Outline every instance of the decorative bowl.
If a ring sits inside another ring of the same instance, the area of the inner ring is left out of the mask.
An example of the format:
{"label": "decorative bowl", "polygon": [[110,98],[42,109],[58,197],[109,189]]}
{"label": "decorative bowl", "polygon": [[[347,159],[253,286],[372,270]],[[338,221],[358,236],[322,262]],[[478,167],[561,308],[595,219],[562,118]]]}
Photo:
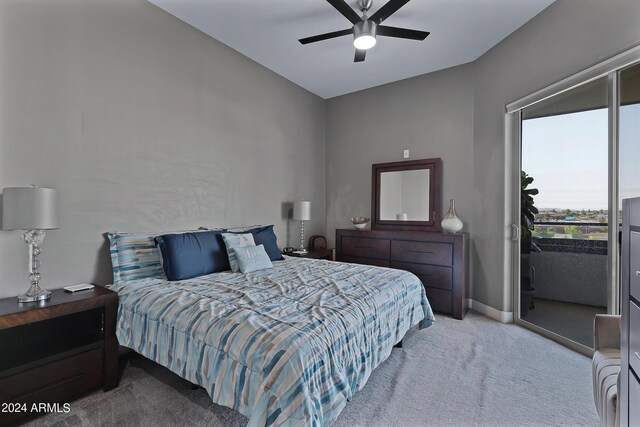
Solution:
{"label": "decorative bowl", "polygon": [[367,225],[370,219],[365,217],[358,216],[356,217],[351,218],[351,221],[355,228],[359,230],[364,229]]}

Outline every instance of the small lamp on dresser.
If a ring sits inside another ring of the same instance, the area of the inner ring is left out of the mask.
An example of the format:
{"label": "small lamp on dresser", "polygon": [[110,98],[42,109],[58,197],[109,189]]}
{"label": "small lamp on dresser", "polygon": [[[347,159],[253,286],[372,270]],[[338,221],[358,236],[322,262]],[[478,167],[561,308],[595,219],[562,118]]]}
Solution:
{"label": "small lamp on dresser", "polygon": [[31,186],[29,187],[12,187],[4,188],[2,196],[2,229],[7,230],[24,230],[23,238],[29,249],[29,257],[28,268],[31,285],[26,293],[18,296],[18,302],[23,303],[49,300],[52,293],[39,287],[40,277],[38,256],[40,252],[40,248],[46,235],[46,230],[59,228],[58,224],[57,191],[54,189]]}
{"label": "small lamp on dresser", "polygon": [[307,221],[311,219],[311,202],[303,200],[304,201],[298,201],[294,203],[293,212],[293,219],[301,221],[301,226],[300,247],[297,252],[302,254],[307,253],[307,249],[305,248],[304,235],[304,221]]}

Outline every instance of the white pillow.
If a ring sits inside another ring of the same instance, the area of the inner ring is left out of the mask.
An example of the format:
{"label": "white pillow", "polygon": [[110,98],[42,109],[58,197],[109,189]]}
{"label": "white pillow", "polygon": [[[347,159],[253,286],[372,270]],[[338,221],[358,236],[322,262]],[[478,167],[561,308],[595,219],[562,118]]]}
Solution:
{"label": "white pillow", "polygon": [[235,247],[234,250],[239,267],[241,273],[248,273],[274,267],[264,247],[265,246],[261,244],[256,246]]}

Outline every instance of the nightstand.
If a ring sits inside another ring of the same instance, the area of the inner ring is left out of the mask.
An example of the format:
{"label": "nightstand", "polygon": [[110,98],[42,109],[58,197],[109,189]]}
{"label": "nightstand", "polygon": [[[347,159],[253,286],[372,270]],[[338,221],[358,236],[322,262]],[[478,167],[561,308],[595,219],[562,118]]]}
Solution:
{"label": "nightstand", "polygon": [[51,300],[40,303],[19,304],[15,297],[0,300],[0,387],[0,402],[12,404],[13,410],[0,412],[0,424],[39,413],[32,411],[32,405],[42,403],[63,404],[80,395],[101,386],[105,392],[118,385],[117,341],[115,331],[118,297],[117,293],[96,285],[94,289],[70,293],[60,289],[52,290]]}
{"label": "nightstand", "polygon": [[283,252],[283,254],[288,256],[308,258],[317,259],[321,259],[332,260],[332,249],[311,249],[306,253],[302,254],[293,252],[287,253]]}

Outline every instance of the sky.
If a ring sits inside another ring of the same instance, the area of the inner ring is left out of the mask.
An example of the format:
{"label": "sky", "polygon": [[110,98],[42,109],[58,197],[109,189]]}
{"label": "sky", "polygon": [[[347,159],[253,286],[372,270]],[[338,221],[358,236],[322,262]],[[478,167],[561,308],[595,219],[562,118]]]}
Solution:
{"label": "sky", "polygon": [[[531,187],[540,189],[540,194],[534,197],[535,204],[538,208],[583,209],[607,209],[608,170],[608,109],[599,109],[590,111],[526,120],[522,123],[522,169],[535,179]],[[640,103],[634,105],[621,107],[619,120],[620,126],[620,192],[622,198],[640,195]]]}

